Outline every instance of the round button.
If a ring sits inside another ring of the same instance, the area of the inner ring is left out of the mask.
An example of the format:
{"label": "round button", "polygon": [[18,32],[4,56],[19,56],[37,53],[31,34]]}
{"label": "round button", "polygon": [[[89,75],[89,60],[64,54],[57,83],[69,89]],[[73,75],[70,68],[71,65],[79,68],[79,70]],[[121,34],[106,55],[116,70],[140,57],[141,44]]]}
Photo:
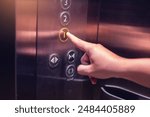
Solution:
{"label": "round button", "polygon": [[70,62],[70,64],[75,62],[76,57],[77,55],[76,56],[76,51],[74,50],[70,50],[67,54],[67,60],[69,64]]}
{"label": "round button", "polygon": [[73,78],[75,74],[75,66],[74,65],[70,65],[68,66],[67,66],[66,70],[66,74],[67,78]]}
{"label": "round button", "polygon": [[60,62],[58,54],[51,54],[49,57],[49,66],[52,68],[54,68],[58,66],[59,64],[59,60]]}
{"label": "round button", "polygon": [[70,22],[70,16],[69,12],[65,11],[60,14],[60,19],[62,26],[67,26]]}
{"label": "round button", "polygon": [[61,7],[65,10],[69,9],[71,5],[71,0],[61,0]]}
{"label": "round button", "polygon": [[62,28],[59,32],[59,38],[61,42],[66,42],[68,39],[67,35],[65,34],[70,31],[66,28]]}

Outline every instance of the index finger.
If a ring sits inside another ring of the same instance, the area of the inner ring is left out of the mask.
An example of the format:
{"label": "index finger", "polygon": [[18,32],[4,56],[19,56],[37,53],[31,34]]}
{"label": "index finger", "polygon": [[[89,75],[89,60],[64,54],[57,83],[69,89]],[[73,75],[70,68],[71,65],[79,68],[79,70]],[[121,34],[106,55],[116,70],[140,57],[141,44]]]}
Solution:
{"label": "index finger", "polygon": [[74,45],[80,49],[85,52],[89,50],[92,44],[88,42],[82,40],[75,36],[69,32],[66,33],[68,38],[70,39],[73,44],[76,44]]}

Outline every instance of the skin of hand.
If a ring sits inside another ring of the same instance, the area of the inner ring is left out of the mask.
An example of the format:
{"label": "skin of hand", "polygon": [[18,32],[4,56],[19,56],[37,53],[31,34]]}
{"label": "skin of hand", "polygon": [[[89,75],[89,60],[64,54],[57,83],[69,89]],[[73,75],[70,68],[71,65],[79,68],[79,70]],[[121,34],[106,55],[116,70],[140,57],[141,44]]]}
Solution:
{"label": "skin of hand", "polygon": [[67,31],[67,35],[68,37],[74,45],[85,53],[82,57],[81,60],[81,65],[78,66],[77,70],[79,74],[89,76],[89,78],[91,78],[92,83],[95,84],[96,82],[95,78],[101,79],[105,79],[113,77],[120,78],[124,78],[135,82],[145,86],[148,87],[150,87],[150,59],[129,59],[121,57],[112,52],[100,44],[96,44],[87,42],[80,39],[68,32]]}

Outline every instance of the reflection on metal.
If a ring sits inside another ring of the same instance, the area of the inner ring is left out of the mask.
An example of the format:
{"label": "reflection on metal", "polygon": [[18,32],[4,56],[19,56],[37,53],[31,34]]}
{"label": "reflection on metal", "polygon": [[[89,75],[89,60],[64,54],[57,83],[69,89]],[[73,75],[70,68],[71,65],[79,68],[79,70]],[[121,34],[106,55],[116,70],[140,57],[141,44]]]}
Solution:
{"label": "reflection on metal", "polygon": [[[55,34],[53,32],[59,31],[62,29],[66,28],[72,33],[84,40],[93,42],[97,42],[98,14],[98,9],[97,2],[99,0],[71,0],[71,6],[66,10],[63,9],[61,4],[62,4],[60,0],[38,0],[38,22],[37,49],[37,98],[40,99],[61,99],[61,97],[57,95],[59,94],[64,95],[64,99],[79,99],[79,98],[86,99],[90,99],[92,95],[91,96],[92,90],[88,79],[84,76],[79,75],[76,70],[78,65],[80,64],[80,59],[83,53],[73,45],[71,41],[67,40],[67,37],[65,37],[64,33],[60,34],[56,33]],[[48,65],[48,57],[53,54],[56,53],[60,56],[60,63],[55,69],[51,69]],[[74,62],[69,62],[67,58],[67,53],[71,50],[75,50],[77,53],[77,55]],[[62,86],[60,90],[56,91],[53,87],[59,87]],[[49,34],[53,34],[54,35],[42,35],[45,34],[44,32],[49,32]],[[76,95],[76,91],[77,93],[80,89],[81,95],[79,92],[78,94],[78,98]],[[91,12],[91,9],[95,9],[96,12]],[[54,82],[51,84],[52,80]],[[56,92],[55,94],[52,92]],[[61,36],[61,41],[60,39]]]}
{"label": "reflection on metal", "polygon": [[139,27],[137,26],[124,25],[105,23],[101,23],[99,27],[100,31],[99,29],[100,44],[101,43],[108,45],[112,47],[119,48],[124,48],[128,50],[136,51],[145,53],[150,54],[150,28]]}
{"label": "reflection on metal", "polygon": [[[124,91],[132,94],[136,96],[137,96],[138,99],[146,99],[150,100],[150,97],[143,95],[134,91],[133,92],[131,88],[130,90],[125,88],[124,88],[120,86],[112,85],[107,85],[106,83],[105,87],[110,88],[111,91],[111,87],[113,90],[113,88],[117,90],[119,90],[123,92],[124,92]],[[122,97],[124,97],[123,95]]]}
{"label": "reflection on metal", "polygon": [[35,64],[36,46],[36,32],[37,14],[37,0],[16,0],[16,43],[17,61],[17,70],[18,74],[32,74],[33,76],[35,69]]}
{"label": "reflection on metal", "polygon": [[[140,57],[149,58],[150,56],[150,15],[149,11],[150,9],[149,4],[149,0],[101,0],[100,5],[100,14],[99,29],[98,42],[102,44],[118,54],[118,55],[123,56],[129,58],[142,58]],[[125,90],[130,93],[127,94],[133,94],[143,98],[150,99],[149,97],[149,93],[150,89],[148,88],[143,87],[137,84],[123,79],[117,79],[110,79],[105,81],[104,85],[111,86],[119,89],[115,92],[118,92],[118,94],[120,90]],[[143,82],[143,78],[145,82],[147,82],[144,78],[144,75],[142,80],[140,79],[139,78],[140,82]],[[111,92],[111,88],[109,88],[110,90]],[[136,77],[136,73],[135,76],[133,77]]]}
{"label": "reflection on metal", "polygon": [[[61,65],[59,69],[50,71],[48,64],[48,59],[50,54],[54,52],[59,53],[63,60],[69,50],[75,49],[74,45],[69,41],[65,43],[60,42],[59,37],[59,30],[64,27],[68,28],[71,32],[84,40],[96,43],[98,39],[100,43],[116,50],[118,55],[121,49],[126,51],[126,56],[130,57],[133,56],[130,52],[132,51],[136,53],[136,58],[139,54],[145,57],[150,57],[150,21],[149,8],[148,0],[81,0],[72,0],[71,6],[67,10],[70,14],[70,20],[67,26],[62,26],[61,21],[60,15],[64,10],[60,4],[60,0],[16,0],[16,40],[17,62],[17,74],[21,74],[25,80],[22,80],[18,78],[21,82],[24,86],[20,92],[24,89],[30,89],[25,91],[25,94],[31,91],[28,91],[32,89],[31,93],[36,92],[39,99],[74,99],[78,94],[77,99],[92,99],[93,89],[89,82],[86,81],[89,79],[75,79],[74,82],[68,82],[60,77],[64,72],[62,69],[67,62],[61,61]],[[118,88],[129,87],[129,93],[135,93],[137,85],[131,83],[125,86],[124,81],[121,82],[117,79],[114,84]],[[79,51],[78,63],[82,55],[81,51]],[[35,92],[32,88],[35,83],[34,88],[37,88]],[[131,92],[134,87],[135,92]],[[101,5],[99,10],[99,1]],[[54,73],[57,73],[58,76],[55,76]],[[39,79],[35,80],[38,75]],[[106,93],[105,89],[101,89],[105,92]],[[139,96],[144,96],[136,93]],[[32,77],[26,77],[28,75]],[[107,81],[106,84],[110,84]],[[79,95],[78,91],[80,91],[80,95]],[[29,88],[28,85],[32,86]],[[29,78],[29,80],[25,79]],[[125,87],[121,87],[121,85]]]}
{"label": "reflection on metal", "polygon": [[[34,56],[35,56],[36,48],[35,49],[36,37],[36,31],[17,31],[17,54],[19,55]],[[54,37],[59,34],[59,31],[55,30],[57,31],[46,31],[40,32],[40,33],[43,38],[44,36],[45,42],[47,38],[49,40],[48,36],[49,37]],[[44,52],[42,51],[38,53],[41,55],[44,55]]]}
{"label": "reflection on metal", "polygon": [[[16,37],[17,44],[16,42],[17,48],[17,53],[23,54],[32,54],[34,56],[36,52],[35,50],[36,28],[36,13],[37,5],[36,0],[16,0],[16,35],[17,39]],[[20,51],[23,53],[18,52],[21,50],[19,49],[24,50],[26,51],[22,52],[24,51]],[[27,50],[30,50],[29,53],[27,53],[26,49]]]}
{"label": "reflection on metal", "polygon": [[[17,47],[17,52],[18,56],[22,54],[22,55],[33,56],[35,55],[35,48],[30,44],[34,44],[35,42],[35,40],[33,40],[35,37],[36,33],[35,31],[17,31],[17,40],[18,38],[17,43],[17,45],[18,49]],[[20,46],[19,45],[23,44],[24,45]],[[32,37],[33,39],[31,40]],[[30,34],[30,38],[29,37]],[[23,38],[25,39],[22,39]]]}
{"label": "reflection on metal", "polygon": [[101,87],[101,89],[104,94],[102,95],[107,95],[105,98],[105,100],[108,95],[109,100],[110,99],[121,100],[125,100],[122,98],[112,94],[107,91],[106,91],[104,87]]}
{"label": "reflection on metal", "polygon": [[99,42],[107,46],[120,50],[124,50],[130,52],[135,52],[142,56],[143,57],[150,57],[150,21],[150,13],[148,12],[150,9],[149,4],[149,0],[101,0],[99,29]]}

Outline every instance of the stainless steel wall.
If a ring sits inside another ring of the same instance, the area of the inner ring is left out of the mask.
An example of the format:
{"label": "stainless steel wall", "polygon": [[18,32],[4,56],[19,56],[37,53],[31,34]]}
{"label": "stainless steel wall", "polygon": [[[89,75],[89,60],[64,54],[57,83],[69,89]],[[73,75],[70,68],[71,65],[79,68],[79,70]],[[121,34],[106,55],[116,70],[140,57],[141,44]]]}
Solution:
{"label": "stainless steel wall", "polygon": [[[149,11],[150,9],[149,4],[149,0],[121,0],[123,1],[117,0],[102,0],[101,3],[100,17],[99,30],[99,42],[104,44],[113,48],[117,48],[118,50],[122,50],[122,53],[120,52],[121,55],[133,57],[150,57],[150,45],[149,47],[150,41],[150,15]],[[129,53],[128,55],[125,51],[126,51],[130,52]]]}
{"label": "stainless steel wall", "polygon": [[[77,61],[75,67],[79,64],[81,55],[84,53],[77,49],[68,41],[64,43],[59,40],[59,32],[61,28],[68,28],[71,32],[75,34],[79,37],[87,41],[95,43],[100,43],[115,52],[121,56],[132,58],[139,57],[150,57],[150,38],[149,32],[150,26],[149,1],[147,0],[85,0],[72,0],[71,7],[66,9],[62,8],[61,0],[16,0],[16,45],[17,79],[17,90],[18,99],[149,99],[150,95],[150,91],[149,89],[139,85],[132,82],[121,79],[117,80],[115,78],[106,80],[99,80],[97,85],[93,86],[90,83],[88,79],[81,79],[85,76],[79,76],[77,73],[74,78],[75,80],[68,81],[65,73],[68,63],[66,60],[67,53],[71,50],[76,50],[78,54]],[[61,62],[60,66],[54,69],[49,66],[50,58],[53,53],[57,53],[61,58],[60,62]],[[61,17],[64,11],[69,13],[71,17],[69,23],[64,25],[62,24]]]}
{"label": "stainless steel wall", "polygon": [[[72,81],[68,82],[65,77],[65,71],[64,71],[66,63],[61,61],[62,66],[59,69],[53,70],[49,67],[49,56],[54,53],[60,54],[61,58],[64,58],[67,51],[74,49],[77,51],[78,55],[76,64],[79,64],[82,53],[81,51],[75,49],[71,42],[62,43],[59,39],[58,33],[61,28],[66,27],[61,24],[60,14],[64,11],[68,11],[68,10],[62,8],[61,4],[61,0],[16,0],[16,41],[17,61],[16,59],[17,65],[17,89],[18,99],[38,99],[55,99],[92,99],[92,94],[91,96],[92,90],[91,85],[88,79],[79,79],[84,76],[77,75],[75,79],[78,79],[77,81]],[[97,0],[88,0],[90,1],[85,0],[79,1],[71,0],[71,7],[69,11],[70,12],[71,18],[69,25],[67,27],[70,31],[74,33],[81,38],[86,39],[92,42],[97,42],[98,15],[98,11]]]}
{"label": "stainless steel wall", "polygon": [[35,99],[36,87],[36,42],[37,24],[37,0],[16,0],[16,62],[17,68],[16,66],[17,74],[17,91],[18,99]]}
{"label": "stainless steel wall", "polygon": [[[77,74],[76,68],[80,62],[80,58],[83,54],[80,50],[76,49],[74,45],[70,41],[62,42],[59,38],[59,31],[63,28],[68,28],[70,32],[85,40],[97,43],[97,39],[98,17],[98,6],[96,6],[97,2],[93,1],[92,0],[93,4],[87,3],[90,1],[84,0],[66,0],[71,2],[67,9],[62,7],[64,3],[62,2],[65,0],[46,0],[42,1],[38,0],[38,26],[37,49],[37,98],[40,99],[92,99],[92,88],[89,81],[85,76],[81,76]],[[87,19],[92,14],[88,13],[88,7],[95,7],[96,12],[93,19]],[[69,54],[67,54],[74,50],[74,62],[70,63],[68,59]],[[55,66],[51,61],[55,59],[50,57],[54,55],[56,56],[59,64]],[[64,24],[65,20],[62,14],[69,14],[66,19],[68,23]],[[96,31],[91,35],[90,30]],[[71,76],[67,71],[72,70]],[[51,65],[50,64],[54,65],[54,67]]]}
{"label": "stainless steel wall", "polygon": [[[135,58],[150,57],[150,15],[149,11],[150,9],[149,4],[150,4],[149,0],[101,0],[100,8],[100,12],[99,33],[99,42],[114,52],[120,55],[121,56],[129,58]],[[136,94],[142,95],[142,97],[146,96],[150,96],[150,89],[146,88],[134,83],[120,78],[119,80],[114,78],[115,79],[110,79],[105,81],[104,85],[107,87],[107,92],[104,87],[101,89],[105,92],[103,95],[106,93],[115,95],[127,99],[135,99],[142,98],[131,94]],[[125,91],[129,92],[131,93],[125,93],[127,92]]]}

